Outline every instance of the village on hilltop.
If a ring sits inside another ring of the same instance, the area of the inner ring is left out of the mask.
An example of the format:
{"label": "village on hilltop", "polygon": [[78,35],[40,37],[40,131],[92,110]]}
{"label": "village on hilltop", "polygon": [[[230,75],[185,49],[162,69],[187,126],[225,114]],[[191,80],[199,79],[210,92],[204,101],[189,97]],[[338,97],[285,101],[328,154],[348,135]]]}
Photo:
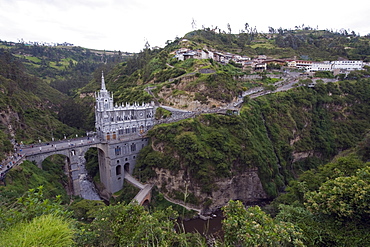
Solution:
{"label": "village on hilltop", "polygon": [[[201,49],[193,50],[186,48],[180,48],[174,52],[175,57],[179,60],[183,61],[190,58],[197,59],[212,59],[225,65],[231,61],[241,65],[244,68],[251,68],[254,70],[266,70],[269,64],[274,64],[282,66],[286,66],[292,68],[301,69],[305,72],[330,71],[335,75],[342,73],[347,73],[354,70],[363,70],[365,65],[369,66],[370,64],[364,62],[360,60],[348,60],[326,61],[318,62],[306,60],[288,59],[276,59],[270,58],[265,55],[259,55],[255,58],[251,58],[247,56],[243,56],[227,52],[213,51],[206,49]],[[183,38],[182,42],[186,42],[187,40]]]}

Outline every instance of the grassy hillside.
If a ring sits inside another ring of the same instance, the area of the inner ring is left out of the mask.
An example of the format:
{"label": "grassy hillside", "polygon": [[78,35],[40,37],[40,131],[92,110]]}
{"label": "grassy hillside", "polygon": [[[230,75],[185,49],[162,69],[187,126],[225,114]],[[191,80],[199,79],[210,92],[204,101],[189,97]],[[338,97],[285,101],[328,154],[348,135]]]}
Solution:
{"label": "grassy hillside", "polygon": [[[145,50],[131,59],[111,69],[105,78],[107,83],[107,88],[114,93],[114,97],[117,103],[126,102],[147,102],[154,99],[164,104],[171,105],[175,103],[175,101],[183,98],[187,102],[198,101],[209,107],[223,103],[228,103],[249,88],[257,86],[266,85],[276,82],[276,80],[269,78],[250,80],[239,80],[238,78],[251,73],[251,70],[244,70],[235,64],[231,63],[224,65],[218,63],[212,60],[202,60],[190,59],[183,61],[177,60],[171,52],[180,47],[178,41],[162,50]],[[99,89],[99,81],[96,80],[81,90],[87,92]],[[146,89],[147,87],[151,87],[152,96]],[[179,108],[183,105],[175,105]]]}
{"label": "grassy hillside", "polygon": [[59,195],[60,195],[64,203],[70,202],[66,191],[66,186],[68,181],[67,177],[64,173],[64,157],[56,155],[50,157],[43,162],[43,169],[38,168],[34,163],[25,160],[20,166],[16,166],[7,173],[5,181],[6,181],[6,186],[0,186],[0,196],[2,204],[14,202],[15,198],[21,197],[24,193],[30,189],[35,189],[40,186],[43,186],[44,190],[44,194],[46,198],[54,198]]}
{"label": "grassy hillside", "polygon": [[[63,104],[66,98],[62,93],[54,89],[49,85],[36,77],[29,74],[18,59],[5,50],[0,50],[0,109],[1,113],[0,118],[0,129],[2,133],[0,136],[2,142],[12,139],[25,142],[32,142],[41,138],[41,140],[51,140],[52,136],[56,138],[61,138],[64,134],[69,135],[76,132],[76,130],[60,122],[57,115],[60,108]],[[2,152],[0,155],[3,156]]]}
{"label": "grassy hillside", "polygon": [[286,189],[286,193],[277,198],[272,204],[270,213],[277,214],[276,218],[282,220],[289,222],[302,229],[306,246],[367,246],[370,242],[369,233],[370,228],[369,221],[369,200],[368,195],[370,191],[369,177],[370,173],[369,151],[370,145],[370,136],[368,132],[367,135],[353,148],[341,153],[328,163],[304,172],[296,181],[292,181]]}
{"label": "grassy hillside", "polygon": [[203,49],[204,46],[222,51],[234,53],[254,57],[262,54],[278,58],[292,58],[295,56],[299,59],[319,61],[322,60],[336,60],[340,58],[369,61],[370,59],[370,49],[369,51],[370,39],[368,36],[362,37],[356,35],[355,33],[335,32],[324,30],[303,29],[289,30],[280,28],[275,30],[270,28],[270,32],[267,34],[261,33],[251,30],[237,34],[231,34],[214,31],[207,29],[193,31],[185,35],[184,38],[188,39],[194,43],[189,46],[194,49]]}
{"label": "grassy hillside", "polygon": [[[293,58],[316,61],[344,59],[360,59],[368,62],[370,54],[370,40],[368,36],[362,37],[356,35],[322,30],[314,30],[309,28],[292,30],[278,29],[273,29],[267,34],[257,32],[252,28],[238,34],[232,34],[215,31],[206,28],[202,30],[196,30],[186,34],[183,39],[177,39],[171,42],[163,49],[153,49],[147,48],[125,61],[116,66],[107,68],[106,79],[108,89],[114,93],[115,100],[119,103],[123,102],[139,102],[155,100],[165,104],[193,110],[196,106],[190,107],[196,100],[201,106],[212,107],[224,105],[237,97],[243,91],[256,86],[268,86],[276,81],[272,80],[268,76],[262,75],[262,79],[240,79],[244,76],[253,74],[260,75],[250,68],[242,68],[234,63],[224,65],[211,60],[201,60],[191,59],[180,61],[174,57],[174,53],[178,48],[201,49],[207,49],[255,57],[262,54],[275,58]],[[99,88],[99,73],[91,82],[79,92],[91,92]],[[151,92],[145,89],[151,87]]]}
{"label": "grassy hillside", "polygon": [[73,46],[54,46],[32,45],[27,45],[23,43],[16,43],[0,41],[0,47],[8,51],[19,59],[30,74],[32,74],[46,82],[56,89],[65,94],[72,96],[76,94],[77,90],[90,82],[93,78],[93,72],[97,69],[101,71],[104,67],[121,62],[132,56],[132,53],[123,53],[119,51],[102,51],[94,50]]}

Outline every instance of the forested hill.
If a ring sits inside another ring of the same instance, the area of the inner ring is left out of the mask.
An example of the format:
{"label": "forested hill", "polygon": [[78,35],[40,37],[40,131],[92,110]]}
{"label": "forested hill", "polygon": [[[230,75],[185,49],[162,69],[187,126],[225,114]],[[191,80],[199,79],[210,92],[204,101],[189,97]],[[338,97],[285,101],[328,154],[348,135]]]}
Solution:
{"label": "forested hill", "polygon": [[57,47],[0,41],[0,86],[1,90],[0,107],[1,112],[0,119],[0,144],[0,156],[4,158],[4,154],[12,150],[9,140],[13,139],[27,143],[31,143],[40,140],[44,141],[62,137],[93,130],[93,103],[92,98],[80,99],[78,90],[93,80],[100,81],[101,70],[108,70],[117,64],[125,60],[133,54],[118,52],[92,50],[79,47],[61,46]]}
{"label": "forested hill", "polygon": [[[208,210],[223,206],[224,221],[222,221],[223,237],[212,236],[209,240],[215,246],[369,246],[370,188],[369,152],[370,106],[370,68],[336,76],[327,71],[307,76],[297,69],[289,69],[297,78],[284,75],[285,71],[270,67],[267,72],[259,72],[232,62],[225,64],[209,59],[188,59],[181,61],[174,56],[177,49],[210,49],[253,57],[264,54],[276,58],[294,57],[311,60],[362,59],[369,62],[369,37],[360,37],[354,33],[340,33],[307,29],[288,30],[271,28],[269,34],[262,34],[247,25],[245,30],[235,34],[207,29],[190,32],[182,39],[171,40],[163,50],[147,47],[135,55],[99,53],[77,47],[46,47],[2,42],[0,49],[0,158],[12,154],[11,139],[28,143],[62,138],[64,134],[70,136],[94,129],[93,92],[99,89],[101,74],[103,69],[108,90],[114,93],[115,103],[156,101],[161,104],[199,112],[196,117],[172,123],[157,125],[147,133],[151,144],[142,149],[137,159],[134,175],[142,182],[148,181],[156,184],[150,209],[122,202],[136,190],[126,184],[120,194],[113,196],[109,206],[103,203],[65,196],[49,199],[63,193],[68,180],[61,168],[65,166],[65,157],[55,156],[45,162],[42,171],[28,161],[10,170],[5,177],[8,186],[0,186],[0,203],[0,238],[5,246],[40,246],[41,242],[48,246],[208,246],[203,235],[175,232],[177,216],[185,217],[185,210],[177,204],[170,208],[166,197],[179,203],[187,203],[194,208]],[[242,92],[256,87],[273,93],[258,97],[245,97],[237,114],[201,114],[203,110],[233,106],[236,99],[241,101]],[[90,150],[86,157],[88,170],[98,172],[98,150]],[[243,199],[249,204],[277,198],[262,211],[259,207],[246,208],[240,203],[229,199]],[[292,80],[298,83],[287,92],[274,92],[277,84],[284,80]],[[159,107],[156,117],[167,117],[170,113]],[[27,188],[32,190],[21,196]],[[308,87],[314,79],[317,83]]]}
{"label": "forested hill", "polygon": [[63,124],[58,120],[57,113],[66,100],[66,96],[43,81],[35,76],[28,74],[22,63],[8,51],[0,49],[0,144],[0,156],[3,158],[5,154],[13,149],[10,143],[11,139],[27,142],[34,142],[40,138],[43,140],[51,140],[52,135],[56,138],[61,138],[63,134],[69,135],[77,131]]}
{"label": "forested hill", "polygon": [[[146,102],[154,99],[161,103],[185,109],[192,110],[196,108],[224,106],[228,104],[245,90],[258,86],[270,86],[277,80],[265,77],[260,80],[250,80],[240,79],[257,73],[250,67],[244,67],[232,62],[225,64],[218,63],[210,59],[188,59],[182,62],[174,56],[179,49],[218,51],[225,54],[229,53],[247,56],[254,59],[259,55],[265,55],[272,58],[286,58],[316,61],[322,61],[344,59],[353,59],[369,61],[370,53],[370,36],[359,36],[354,33],[336,32],[325,30],[303,29],[291,30],[270,28],[270,33],[259,33],[254,29],[249,27],[237,34],[233,34],[207,28],[187,33],[184,37],[167,42],[167,46],[162,49],[151,49],[147,47],[126,61],[112,68],[106,76],[108,89],[113,92],[117,102]],[[85,93],[96,90],[99,85],[95,84],[89,84],[80,91]],[[145,90],[148,86],[152,88],[152,95]],[[194,101],[201,102],[196,107]]]}
{"label": "forested hill", "polygon": [[270,27],[270,33],[258,33],[254,28],[246,27],[246,30],[242,30],[237,34],[233,34],[207,28],[190,32],[183,37],[195,42],[193,48],[198,48],[202,49],[204,44],[208,47],[214,48],[220,51],[225,51],[238,54],[250,56],[254,56],[262,54],[277,58],[293,58],[294,56],[298,59],[318,61],[329,60],[335,60],[342,58],[352,60],[359,60],[370,61],[370,36],[358,36],[355,32],[349,33],[347,31],[339,32],[335,32],[327,30],[317,30],[310,28],[303,28],[292,30],[283,29],[281,28],[275,29]]}
{"label": "forested hill", "polygon": [[129,53],[125,53],[118,51],[102,51],[73,46],[55,46],[33,45],[28,45],[23,43],[19,43],[0,41],[0,48],[7,50],[20,60],[29,73],[47,82],[53,87],[65,94],[73,96],[79,88],[83,87],[93,79],[93,72],[101,67],[100,71],[106,67],[110,67],[125,60],[134,54]]}
{"label": "forested hill", "polygon": [[[146,147],[139,157],[137,168],[141,177],[153,181],[171,196],[180,195],[186,192],[171,185],[177,174],[186,174],[187,179],[191,181],[187,192],[193,196],[195,204],[199,205],[210,204],[208,196],[218,192],[226,191],[217,181],[231,179],[246,171],[250,168],[258,168],[258,174],[266,193],[272,198],[278,195],[292,179],[303,171],[313,168],[328,161],[337,153],[355,146],[370,128],[370,78],[354,81],[345,81],[327,84],[319,83],[313,88],[300,87],[286,92],[277,93],[251,100],[244,104],[239,116],[228,116],[209,114],[171,124],[155,126],[149,134],[152,138],[152,144]],[[156,171],[170,171],[171,184]]]}

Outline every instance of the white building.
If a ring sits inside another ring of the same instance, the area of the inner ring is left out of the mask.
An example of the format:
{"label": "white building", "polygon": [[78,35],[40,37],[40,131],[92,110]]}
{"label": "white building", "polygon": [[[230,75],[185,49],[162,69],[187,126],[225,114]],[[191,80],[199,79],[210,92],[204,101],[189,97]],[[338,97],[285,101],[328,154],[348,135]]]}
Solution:
{"label": "white building", "polygon": [[345,60],[343,61],[333,61],[332,63],[332,67],[333,69],[348,70],[359,70],[363,69],[364,64],[363,61],[355,60]]}
{"label": "white building", "polygon": [[298,60],[296,60],[295,63],[296,63],[296,67],[300,69],[304,69],[307,70],[307,68],[311,67],[313,63],[312,61]]}
{"label": "white building", "polygon": [[138,104],[136,103],[132,104],[123,104],[114,106],[113,98],[113,94],[107,91],[105,85],[104,76],[102,72],[101,90],[95,94],[96,101],[95,112],[95,126],[98,137],[105,141],[114,140],[121,140],[133,137],[138,137],[151,128],[154,124],[154,119],[155,109],[154,102]]}
{"label": "white building", "polygon": [[305,69],[309,72],[320,71],[330,71],[334,70],[332,68],[332,63],[328,62],[330,61],[327,61],[323,62],[314,62],[308,67]]}

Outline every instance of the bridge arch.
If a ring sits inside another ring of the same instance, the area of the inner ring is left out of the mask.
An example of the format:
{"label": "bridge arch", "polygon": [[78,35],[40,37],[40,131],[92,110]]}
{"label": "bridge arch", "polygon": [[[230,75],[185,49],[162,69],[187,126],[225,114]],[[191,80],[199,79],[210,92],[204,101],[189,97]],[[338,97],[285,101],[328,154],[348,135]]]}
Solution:
{"label": "bridge arch", "polygon": [[[148,138],[138,136],[137,138],[126,140],[110,140],[112,141],[94,139],[83,142],[85,139],[73,143],[69,141],[57,143],[57,147],[51,147],[50,145],[44,146],[39,151],[38,147],[33,150],[28,152],[25,158],[31,161],[35,161],[40,168],[42,168],[42,161],[51,155],[60,154],[66,156],[66,163],[68,163],[68,170],[73,181],[78,180],[80,174],[79,170],[85,167],[79,165],[87,159],[85,156],[87,152],[90,148],[96,148],[95,156],[97,160],[96,165],[94,168],[96,173],[99,172],[100,177],[100,181],[105,187],[107,198],[108,198],[114,193],[122,189],[125,176],[125,174],[132,174],[136,163],[136,159],[141,149],[148,144]],[[74,187],[78,186],[75,182]],[[78,194],[75,189],[75,191],[77,196]]]}

